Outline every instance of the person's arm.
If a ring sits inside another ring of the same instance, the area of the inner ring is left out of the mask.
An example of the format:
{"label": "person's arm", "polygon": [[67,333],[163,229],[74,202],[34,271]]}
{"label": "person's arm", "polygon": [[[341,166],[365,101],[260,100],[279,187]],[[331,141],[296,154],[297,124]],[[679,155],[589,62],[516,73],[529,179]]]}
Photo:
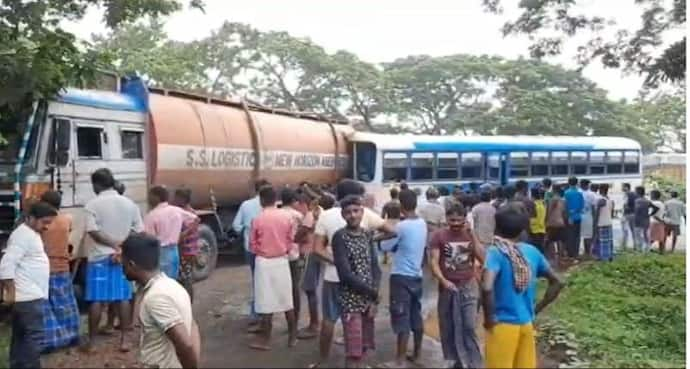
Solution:
{"label": "person's arm", "polygon": [[539,314],[540,312],[557,298],[564,285],[560,278],[555,273],[544,256],[540,254],[540,258],[538,270],[538,275],[547,279],[548,281],[548,286],[543,298],[537,304],[535,308],[535,314]]}
{"label": "person's arm", "polygon": [[246,210],[245,211],[246,207],[244,202],[240,206],[239,210],[232,223],[232,229],[239,235],[241,235],[244,228],[244,214]]}
{"label": "person's arm", "polygon": [[374,299],[378,299],[378,291],[366,283],[360,278],[352,272],[347,255],[346,246],[343,239],[343,230],[334,233],[331,247],[333,251],[333,258],[338,274],[341,283],[348,286],[357,292],[365,294]]}
{"label": "person's arm", "polygon": [[138,206],[133,202],[131,203],[132,207],[132,216],[133,222],[132,220],[131,230],[136,233],[141,233],[144,229],[144,225],[140,210]]}
{"label": "person's arm", "polygon": [[650,202],[650,206],[649,209],[650,211],[649,216],[653,216],[660,208],[657,206],[652,202]]}
{"label": "person's arm", "polygon": [[458,290],[456,285],[448,280],[444,277],[440,268],[440,249],[436,247],[433,247],[430,252],[431,254],[431,264],[430,264],[433,276],[436,278],[443,287],[451,291],[456,291]]}
{"label": "person's arm", "polygon": [[313,253],[318,257],[324,261],[328,263],[333,264],[334,262],[333,257],[328,251],[328,245],[326,236],[319,234],[315,234],[313,238]]}
{"label": "person's arm", "polygon": [[0,260],[0,283],[3,289],[3,302],[7,304],[13,304],[15,301],[15,294],[16,294],[14,281],[16,276],[16,269],[20,261],[26,253],[26,247],[25,247],[11,239],[10,239],[2,257]]}
{"label": "person's arm", "polygon": [[86,230],[89,236],[96,242],[103,245],[108,246],[115,249],[119,249],[119,245],[122,240],[117,240],[111,237],[101,230],[100,226],[96,218],[96,214],[87,207],[86,209]]}
{"label": "person's arm", "polygon": [[382,276],[382,272],[379,264],[375,242],[370,242],[371,269],[372,267],[373,283],[374,287],[377,291],[377,297],[375,301],[378,305],[379,299],[378,292],[380,289],[380,284]]}
{"label": "person's arm", "polygon": [[490,248],[487,252],[484,271],[482,276],[481,285],[482,296],[481,300],[484,314],[484,325],[487,330],[491,330],[496,325],[495,318],[494,283],[495,283],[496,277],[500,271],[500,258],[501,256],[495,248]]}
{"label": "person's arm", "polygon": [[199,357],[195,343],[183,323],[179,323],[165,331],[166,336],[173,344],[178,359],[183,368],[198,368]]}

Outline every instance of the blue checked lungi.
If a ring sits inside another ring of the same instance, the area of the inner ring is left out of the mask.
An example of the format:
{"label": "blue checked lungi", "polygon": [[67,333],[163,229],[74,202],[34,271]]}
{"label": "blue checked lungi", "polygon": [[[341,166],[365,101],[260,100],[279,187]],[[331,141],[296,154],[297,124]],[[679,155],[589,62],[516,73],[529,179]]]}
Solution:
{"label": "blue checked lungi", "polygon": [[603,227],[598,227],[598,236],[592,250],[595,257],[600,260],[613,260],[613,233],[612,226],[605,226]]}
{"label": "blue checked lungi", "polygon": [[179,274],[180,259],[178,247],[177,245],[168,245],[161,247],[160,252],[159,267],[161,271],[165,273],[168,277],[173,279],[177,279]]}
{"label": "blue checked lungi", "polygon": [[124,274],[122,264],[113,262],[110,256],[100,260],[87,263],[86,280],[86,289],[85,300],[91,302],[113,302],[130,300],[132,293],[131,284],[126,278]]}
{"label": "blue checked lungi", "polygon": [[57,349],[74,345],[79,344],[79,334],[80,316],[76,300],[74,294],[71,275],[68,271],[60,273],[54,273],[50,275],[49,284],[49,299],[43,304],[44,332],[42,344],[43,352],[49,352]]}

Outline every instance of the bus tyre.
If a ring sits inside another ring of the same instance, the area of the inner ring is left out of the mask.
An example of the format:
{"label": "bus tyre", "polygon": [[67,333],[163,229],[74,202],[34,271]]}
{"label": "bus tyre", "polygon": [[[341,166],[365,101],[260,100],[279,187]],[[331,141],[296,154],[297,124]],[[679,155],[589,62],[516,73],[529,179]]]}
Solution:
{"label": "bus tyre", "polygon": [[218,252],[217,240],[214,231],[208,226],[202,224],[199,229],[199,252],[196,259],[196,263],[194,265],[193,276],[195,281],[203,280],[209,277],[211,273],[215,268],[217,262]]}

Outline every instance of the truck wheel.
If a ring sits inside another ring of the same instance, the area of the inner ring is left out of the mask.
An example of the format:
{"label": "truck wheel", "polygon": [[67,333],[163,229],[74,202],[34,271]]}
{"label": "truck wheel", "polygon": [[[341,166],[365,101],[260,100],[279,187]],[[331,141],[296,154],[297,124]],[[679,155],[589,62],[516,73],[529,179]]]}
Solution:
{"label": "truck wheel", "polygon": [[205,225],[201,225],[199,229],[199,241],[200,247],[194,267],[193,274],[194,280],[197,281],[208,278],[211,273],[215,268],[217,262],[218,252],[217,240],[215,234],[209,226]]}

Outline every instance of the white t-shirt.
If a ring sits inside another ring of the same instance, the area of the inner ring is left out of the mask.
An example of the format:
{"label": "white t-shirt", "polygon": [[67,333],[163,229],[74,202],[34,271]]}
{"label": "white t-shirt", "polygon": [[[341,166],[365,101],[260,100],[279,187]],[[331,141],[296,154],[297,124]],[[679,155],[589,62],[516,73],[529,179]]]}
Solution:
{"label": "white t-shirt", "polygon": [[[144,228],[143,222],[139,208],[133,201],[111,189],[102,192],[97,196],[88,202],[85,207],[86,213],[86,232],[100,231],[117,240],[124,240],[132,232],[142,232]],[[98,244],[94,240],[92,248],[89,251],[88,257],[89,261],[96,261],[113,254],[115,250],[110,246]]]}
{"label": "white t-shirt", "polygon": [[49,283],[50,271],[49,260],[44,250],[44,245],[39,234],[25,224],[21,224],[11,234],[2,258],[0,262],[0,279],[6,279],[13,280],[15,285],[15,302],[23,302],[49,298]]}
{"label": "white t-shirt", "polygon": [[[332,256],[332,250],[330,247],[333,235],[339,230],[345,227],[347,224],[343,218],[339,207],[335,207],[321,213],[315,226],[314,233],[315,235],[327,237],[328,243],[328,251]],[[385,220],[373,211],[365,207],[364,210],[361,226],[366,229],[371,230],[379,229],[385,224]],[[324,280],[331,282],[340,282],[335,265],[329,263],[325,263]]]}
{"label": "white t-shirt", "polygon": [[142,328],[139,357],[140,362],[146,366],[165,368],[182,368],[178,358],[174,346],[167,336],[165,332],[179,324],[183,324],[187,331],[191,336],[193,319],[192,310],[189,294],[178,282],[162,273],[155,277],[145,286],[139,316]]}

